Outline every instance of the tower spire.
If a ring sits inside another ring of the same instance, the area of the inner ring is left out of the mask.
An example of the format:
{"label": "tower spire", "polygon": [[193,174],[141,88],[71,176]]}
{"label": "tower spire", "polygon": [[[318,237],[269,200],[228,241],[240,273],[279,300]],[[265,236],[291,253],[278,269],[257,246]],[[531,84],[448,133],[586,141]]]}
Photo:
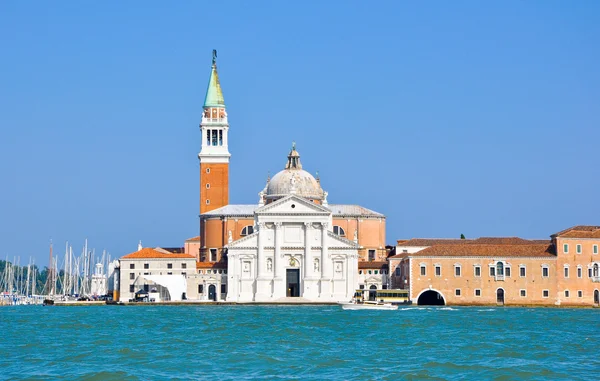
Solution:
{"label": "tower spire", "polygon": [[217,71],[216,58],[217,60],[217,51],[213,48],[212,57],[212,65],[211,74],[209,80],[207,91],[204,104],[204,108],[215,107],[220,107],[224,108],[225,104],[221,88]]}

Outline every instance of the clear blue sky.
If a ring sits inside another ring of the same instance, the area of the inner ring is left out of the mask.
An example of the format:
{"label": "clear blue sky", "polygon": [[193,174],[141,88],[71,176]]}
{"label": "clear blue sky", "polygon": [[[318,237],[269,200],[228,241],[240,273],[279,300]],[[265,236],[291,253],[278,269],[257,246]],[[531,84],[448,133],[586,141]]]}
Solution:
{"label": "clear blue sky", "polygon": [[359,204],[387,215],[387,242],[413,237],[512,236],[540,239],[575,224],[600,224],[600,147],[600,2],[592,1],[404,2],[400,1],[204,2],[49,2],[0,1],[0,239],[0,258],[32,257],[45,266],[50,238],[60,254],[68,239],[79,253],[85,237],[97,251],[107,249],[114,258],[135,250],[138,239],[148,246],[182,246],[184,239],[198,234],[198,153],[200,146],[199,120],[210,69],[212,48],[218,49],[219,72],[230,119],[230,202],[255,203],[267,177],[283,168],[292,140],[296,141],[305,169],[319,172],[330,202]]}

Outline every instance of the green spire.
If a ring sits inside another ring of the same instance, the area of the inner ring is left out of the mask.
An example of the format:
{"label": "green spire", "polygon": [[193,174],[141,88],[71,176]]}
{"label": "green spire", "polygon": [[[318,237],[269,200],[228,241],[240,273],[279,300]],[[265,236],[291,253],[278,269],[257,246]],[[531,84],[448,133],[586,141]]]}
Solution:
{"label": "green spire", "polygon": [[212,68],[207,91],[204,104],[204,107],[225,107],[224,99],[223,96],[218,76],[217,71],[216,63],[217,51],[213,49]]}

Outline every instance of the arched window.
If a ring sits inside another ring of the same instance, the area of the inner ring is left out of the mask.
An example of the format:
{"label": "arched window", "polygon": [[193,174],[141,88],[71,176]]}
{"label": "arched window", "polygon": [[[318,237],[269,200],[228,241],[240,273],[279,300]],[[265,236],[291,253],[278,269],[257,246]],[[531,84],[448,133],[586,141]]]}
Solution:
{"label": "arched window", "polygon": [[338,235],[342,237],[345,237],[345,233],[344,229],[340,226],[337,226],[337,225],[333,227],[333,230],[334,234]]}
{"label": "arched window", "polygon": [[496,268],[496,272],[497,276],[503,276],[504,274],[504,266],[503,262],[497,262]]}
{"label": "arched window", "polygon": [[598,277],[599,275],[600,269],[598,264],[596,262],[593,267],[593,275],[594,277]]}
{"label": "arched window", "polygon": [[252,225],[248,225],[243,228],[240,235],[242,236],[246,236],[252,234],[253,234],[253,227]]}

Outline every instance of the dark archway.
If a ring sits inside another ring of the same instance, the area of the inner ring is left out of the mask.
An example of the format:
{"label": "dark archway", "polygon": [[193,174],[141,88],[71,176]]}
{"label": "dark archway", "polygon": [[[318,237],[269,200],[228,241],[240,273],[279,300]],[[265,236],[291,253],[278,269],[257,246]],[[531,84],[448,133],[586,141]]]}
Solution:
{"label": "dark archway", "polygon": [[497,304],[500,305],[504,305],[504,289],[502,288],[498,288],[496,292],[497,296]]}
{"label": "dark archway", "polygon": [[375,301],[376,299],[376,294],[377,286],[375,285],[371,285],[369,289],[370,289],[369,294],[369,301]]}
{"label": "dark archway", "polygon": [[216,301],[217,300],[216,287],[215,285],[210,285],[208,289],[208,299],[214,301]]}
{"label": "dark archway", "polygon": [[594,293],[594,305],[596,306],[600,305],[600,292],[597,290],[595,290]]}
{"label": "dark archway", "polygon": [[445,301],[443,297],[439,292],[432,290],[427,290],[422,293],[418,298],[417,303],[419,305],[445,305]]}

